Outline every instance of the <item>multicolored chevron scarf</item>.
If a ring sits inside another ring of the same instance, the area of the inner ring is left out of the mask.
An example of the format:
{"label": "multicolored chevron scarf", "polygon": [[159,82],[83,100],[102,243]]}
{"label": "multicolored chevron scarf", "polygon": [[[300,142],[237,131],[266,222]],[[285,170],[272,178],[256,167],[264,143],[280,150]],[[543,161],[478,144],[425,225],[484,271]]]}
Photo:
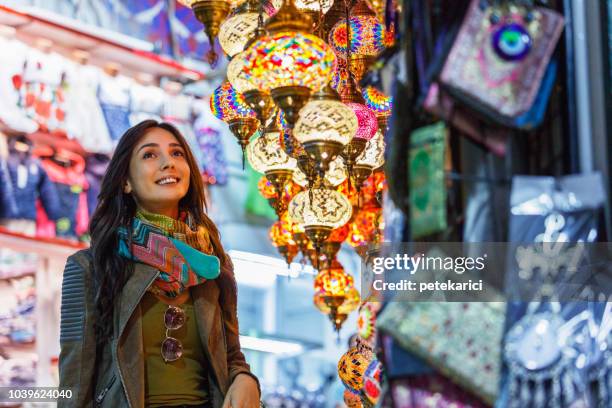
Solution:
{"label": "multicolored chevron scarf", "polygon": [[212,248],[207,230],[200,226],[194,228],[191,216],[184,212],[178,220],[162,215],[149,213],[143,210],[139,210],[133,220],[132,229],[131,252],[128,246],[128,232],[126,227],[120,227],[118,232],[119,238],[119,254],[125,258],[152,266],[160,271],[160,275],[154,282],[150,289],[153,293],[164,295],[170,298],[174,298],[190,287],[218,277],[220,273],[220,263],[218,258],[212,254]]}

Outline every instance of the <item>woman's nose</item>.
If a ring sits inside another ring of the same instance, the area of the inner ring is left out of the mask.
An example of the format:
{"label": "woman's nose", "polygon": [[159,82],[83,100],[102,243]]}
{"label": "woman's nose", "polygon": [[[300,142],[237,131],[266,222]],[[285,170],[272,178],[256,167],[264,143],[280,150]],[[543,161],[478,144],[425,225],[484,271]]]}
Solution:
{"label": "woman's nose", "polygon": [[164,155],[163,158],[161,169],[163,170],[169,168],[173,168],[175,167],[174,160],[172,157],[172,156],[167,155],[169,156]]}

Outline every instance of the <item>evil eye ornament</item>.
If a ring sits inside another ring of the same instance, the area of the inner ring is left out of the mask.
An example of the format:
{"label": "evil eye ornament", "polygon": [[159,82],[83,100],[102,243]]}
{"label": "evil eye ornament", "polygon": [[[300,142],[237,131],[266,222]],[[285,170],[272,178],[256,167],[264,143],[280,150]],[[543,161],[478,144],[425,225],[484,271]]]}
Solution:
{"label": "evil eye ornament", "polygon": [[524,26],[516,23],[510,23],[503,25],[494,32],[492,40],[493,47],[497,55],[504,60],[512,62],[524,59],[528,54],[532,47],[532,38]]}

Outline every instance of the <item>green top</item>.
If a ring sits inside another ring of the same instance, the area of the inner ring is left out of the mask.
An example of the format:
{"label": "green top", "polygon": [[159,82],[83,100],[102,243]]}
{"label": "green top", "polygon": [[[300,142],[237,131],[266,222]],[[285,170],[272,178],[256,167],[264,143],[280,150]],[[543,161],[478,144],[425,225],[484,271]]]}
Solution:
{"label": "green top", "polygon": [[186,323],[177,330],[170,330],[169,335],[181,341],[183,348],[183,356],[176,361],[165,363],[161,355],[161,345],[165,337],[166,330],[164,322],[164,315],[168,306],[151,293],[146,291],[141,302],[145,359],[145,406],[152,407],[182,405],[197,405],[206,403],[208,395],[207,376],[204,351],[201,344],[194,312],[193,300],[190,298],[180,306],[186,313]]}

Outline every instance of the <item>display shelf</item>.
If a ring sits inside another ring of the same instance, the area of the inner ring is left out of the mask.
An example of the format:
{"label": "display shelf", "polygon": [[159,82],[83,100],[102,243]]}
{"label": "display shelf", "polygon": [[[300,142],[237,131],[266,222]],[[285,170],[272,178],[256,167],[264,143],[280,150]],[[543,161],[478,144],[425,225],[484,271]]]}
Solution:
{"label": "display shelf", "polygon": [[158,55],[152,52],[153,47],[151,43],[134,38],[102,28],[92,27],[73,19],[70,19],[54,13],[32,7],[16,9],[0,5],[0,24],[14,27],[17,31],[17,38],[30,45],[34,45],[38,39],[43,38],[53,41],[55,52],[68,56],[76,49],[83,50],[90,54],[90,63],[101,67],[110,62],[119,63],[122,67],[122,72],[127,75],[135,75],[142,72],[158,76],[183,77],[194,80],[204,79],[204,73],[187,67],[177,61],[170,58]]}
{"label": "display shelf", "polygon": [[64,258],[81,249],[86,249],[88,245],[78,242],[57,238],[47,238],[35,237],[10,231],[0,226],[0,247],[11,249],[15,251],[34,253],[41,256],[47,256]]}

